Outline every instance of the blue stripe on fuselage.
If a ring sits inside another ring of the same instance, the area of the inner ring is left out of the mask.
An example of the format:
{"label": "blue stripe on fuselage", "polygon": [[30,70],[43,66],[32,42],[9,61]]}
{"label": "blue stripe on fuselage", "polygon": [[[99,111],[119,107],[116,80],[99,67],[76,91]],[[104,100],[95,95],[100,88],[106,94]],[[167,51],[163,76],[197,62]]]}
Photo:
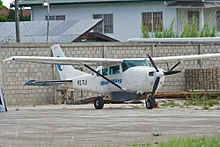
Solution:
{"label": "blue stripe on fuselage", "polygon": [[[122,79],[112,79],[110,80],[114,83],[121,84],[122,83]],[[100,81],[100,86],[107,85],[109,85],[111,83],[107,81]]]}

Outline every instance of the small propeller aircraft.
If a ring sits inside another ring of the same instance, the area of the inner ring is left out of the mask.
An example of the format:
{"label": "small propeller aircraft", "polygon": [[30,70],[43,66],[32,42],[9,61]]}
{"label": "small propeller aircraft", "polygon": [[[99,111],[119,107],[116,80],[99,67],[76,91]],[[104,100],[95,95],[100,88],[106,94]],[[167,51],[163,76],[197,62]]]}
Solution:
{"label": "small propeller aircraft", "polygon": [[[25,85],[38,86],[56,86],[61,84],[65,84],[72,88],[77,89],[91,91],[105,94],[107,96],[114,102],[121,102],[130,100],[141,99],[145,99],[147,109],[151,109],[154,108],[155,100],[154,95],[157,90],[164,84],[165,76],[167,76],[179,73],[180,71],[173,70],[183,61],[186,60],[191,60],[207,58],[220,57],[220,53],[207,54],[193,55],[177,56],[161,57],[152,57],[147,53],[148,58],[133,58],[123,59],[101,58],[85,58],[65,57],[65,56],[59,44],[56,44],[51,47],[54,57],[21,56],[13,56],[3,60],[4,62],[14,60],[14,61],[23,62],[43,63],[52,64],[56,64],[60,76],[60,80],[41,81],[37,81],[33,80],[27,82]],[[167,71],[164,70],[157,67],[156,63],[167,62],[171,61],[178,61],[175,65]],[[97,109],[102,109],[104,105],[104,97],[99,96],[94,99],[94,107]],[[75,69],[72,65],[76,65],[80,64],[84,66],[91,71],[91,74]],[[94,66],[99,66],[96,70],[92,68]],[[153,67],[149,66],[148,62],[150,62]]]}

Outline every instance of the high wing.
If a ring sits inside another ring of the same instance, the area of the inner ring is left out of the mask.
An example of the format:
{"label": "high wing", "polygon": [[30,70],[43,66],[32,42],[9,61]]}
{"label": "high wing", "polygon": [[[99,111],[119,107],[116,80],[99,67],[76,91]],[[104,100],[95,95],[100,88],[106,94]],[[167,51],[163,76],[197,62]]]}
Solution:
{"label": "high wing", "polygon": [[[105,58],[87,58],[69,57],[47,57],[29,56],[12,56],[2,61],[4,62],[14,60],[14,61],[23,62],[33,62],[38,63],[55,64],[72,65],[79,64],[83,65],[84,64],[105,65],[109,65],[118,64],[122,63],[124,59]],[[220,57],[220,53],[213,53],[211,54],[205,54],[191,55],[175,56],[157,57],[152,57],[152,58],[156,63],[167,62],[180,61],[189,60],[193,60],[209,58]],[[130,58],[127,60],[141,60],[146,59],[144,58]],[[146,60],[149,61],[149,60],[147,57]]]}
{"label": "high wing", "polygon": [[4,62],[14,60],[14,61],[23,62],[33,62],[38,63],[55,64],[71,65],[80,64],[91,64],[106,65],[119,64],[123,62],[123,59],[104,58],[86,58],[68,57],[47,57],[29,56],[13,56],[8,58],[2,61]]}
{"label": "high wing", "polygon": [[188,60],[193,60],[202,59],[211,58],[220,57],[220,53],[213,53],[209,54],[203,54],[191,55],[175,56],[158,57],[152,57],[152,59],[157,63],[166,62],[181,61],[179,62],[183,61]]}

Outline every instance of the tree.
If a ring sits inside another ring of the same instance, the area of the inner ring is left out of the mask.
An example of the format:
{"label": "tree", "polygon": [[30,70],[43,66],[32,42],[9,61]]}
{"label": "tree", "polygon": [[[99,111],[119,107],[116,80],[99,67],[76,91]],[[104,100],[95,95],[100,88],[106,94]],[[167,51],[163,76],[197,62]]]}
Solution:
{"label": "tree", "polygon": [[6,22],[7,20],[7,16],[6,16],[2,14],[0,14],[0,22]]}
{"label": "tree", "polygon": [[[2,14],[0,14],[0,22],[14,22],[15,20],[15,10],[11,9],[9,9],[5,6],[3,6],[3,4],[2,0],[0,0],[0,10],[8,10],[8,15],[6,16]],[[29,21],[31,20],[31,16],[29,15],[23,15],[23,11],[21,7],[19,15],[20,21]]]}
{"label": "tree", "polygon": [[[7,17],[7,21],[10,22],[14,22],[15,20],[15,10],[11,9],[9,9],[9,12]],[[22,21],[30,21],[31,19],[30,15],[23,15],[23,12],[21,8],[19,15],[19,20]]]}
{"label": "tree", "polygon": [[20,12],[19,17],[20,21],[30,21],[31,20],[31,16],[29,15],[24,15],[23,13],[23,9],[20,9]]}
{"label": "tree", "polygon": [[14,22],[15,20],[15,10],[11,9],[9,9],[7,19],[8,22]]}
{"label": "tree", "polygon": [[5,6],[3,4],[2,0],[0,0],[0,10],[6,10],[9,9]]}

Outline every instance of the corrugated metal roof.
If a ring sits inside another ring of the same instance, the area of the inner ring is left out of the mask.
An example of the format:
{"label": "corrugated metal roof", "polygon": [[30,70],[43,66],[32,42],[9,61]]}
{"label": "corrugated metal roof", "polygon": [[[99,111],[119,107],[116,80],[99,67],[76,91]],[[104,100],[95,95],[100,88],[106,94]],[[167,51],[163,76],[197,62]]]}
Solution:
{"label": "corrugated metal roof", "polygon": [[[55,5],[68,4],[86,4],[103,3],[129,3],[144,2],[161,1],[165,1],[163,0],[48,0],[51,5]],[[44,1],[44,0],[23,0],[19,2],[19,5],[21,6],[25,6],[42,5]],[[165,0],[168,1],[176,1],[174,0]]]}
{"label": "corrugated metal roof", "polygon": [[[103,20],[91,19],[89,20],[76,20],[56,21],[50,21],[49,40],[49,42],[71,42],[78,38],[85,33],[88,32]],[[20,22],[20,26],[21,42],[46,42],[47,26],[47,21],[29,21],[27,22]],[[0,25],[0,42],[14,42],[16,41],[15,32],[15,23],[13,22],[1,22]]]}
{"label": "corrugated metal roof", "polygon": [[208,1],[210,2],[200,1],[176,1],[178,2],[174,2],[167,5],[167,6],[171,7],[180,8],[215,8],[220,7],[220,2],[212,2]]}

